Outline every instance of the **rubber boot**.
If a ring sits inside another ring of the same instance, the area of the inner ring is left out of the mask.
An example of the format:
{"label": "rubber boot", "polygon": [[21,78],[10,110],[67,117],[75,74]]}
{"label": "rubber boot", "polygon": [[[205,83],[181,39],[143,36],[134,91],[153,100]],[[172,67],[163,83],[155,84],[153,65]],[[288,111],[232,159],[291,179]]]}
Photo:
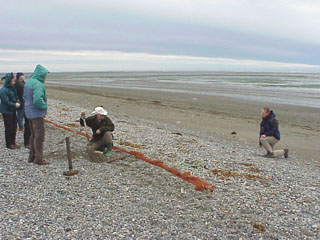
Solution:
{"label": "rubber boot", "polygon": [[107,157],[111,157],[112,155],[112,145],[114,144],[110,143],[107,143],[106,145],[106,149],[104,151],[104,155]]}

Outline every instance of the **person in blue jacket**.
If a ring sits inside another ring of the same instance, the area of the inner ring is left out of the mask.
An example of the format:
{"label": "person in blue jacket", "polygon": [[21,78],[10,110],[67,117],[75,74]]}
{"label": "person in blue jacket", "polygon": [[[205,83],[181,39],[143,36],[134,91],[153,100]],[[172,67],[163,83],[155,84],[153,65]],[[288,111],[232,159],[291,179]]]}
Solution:
{"label": "person in blue jacket", "polygon": [[16,144],[16,140],[17,122],[16,109],[20,107],[20,105],[15,87],[14,87],[16,80],[15,75],[12,73],[7,73],[5,77],[5,82],[4,86],[0,89],[0,111],[2,114],[4,122],[5,132],[5,137],[6,147],[10,149],[16,149],[20,147]]}
{"label": "person in blue jacket", "polygon": [[278,150],[274,150],[274,147],[276,143],[280,141],[280,136],[279,125],[275,115],[274,112],[267,107],[266,107],[264,108],[263,108],[261,113],[262,117],[262,121],[260,124],[260,133],[259,144],[261,148],[262,146],[266,149],[267,153],[266,153],[265,157],[269,157],[273,158],[283,156],[288,159],[288,149]]}

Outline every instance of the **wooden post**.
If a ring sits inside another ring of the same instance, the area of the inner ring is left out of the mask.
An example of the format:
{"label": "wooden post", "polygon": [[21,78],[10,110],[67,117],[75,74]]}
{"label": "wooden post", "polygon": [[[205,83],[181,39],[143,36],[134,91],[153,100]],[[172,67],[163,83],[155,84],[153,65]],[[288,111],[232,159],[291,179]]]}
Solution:
{"label": "wooden post", "polygon": [[64,172],[63,174],[67,176],[71,176],[75,175],[79,173],[79,170],[73,170],[72,162],[71,153],[70,141],[70,137],[66,137],[66,143],[67,151],[68,163],[69,167],[69,171]]}
{"label": "wooden post", "polygon": [[68,160],[69,170],[72,170],[73,169],[72,162],[71,153],[70,142],[70,138],[68,137],[66,137],[66,141],[67,153]]}

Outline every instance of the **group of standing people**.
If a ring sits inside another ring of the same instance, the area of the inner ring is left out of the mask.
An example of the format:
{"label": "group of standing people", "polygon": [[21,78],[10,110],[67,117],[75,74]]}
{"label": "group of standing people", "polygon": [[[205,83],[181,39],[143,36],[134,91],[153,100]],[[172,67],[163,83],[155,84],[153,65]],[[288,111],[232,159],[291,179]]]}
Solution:
{"label": "group of standing people", "polygon": [[[47,112],[47,105],[46,90],[44,86],[44,81],[48,73],[46,68],[39,64],[36,67],[30,79],[25,82],[24,75],[23,73],[17,73],[15,76],[14,73],[7,73],[4,78],[5,81],[3,86],[0,90],[0,112],[2,113],[5,130],[5,137],[6,147],[13,150],[20,148],[16,143],[17,124],[20,131],[24,131],[24,146],[29,149],[29,155],[28,162],[43,165],[49,164],[43,158],[43,146],[45,134],[44,122],[44,118]],[[25,121],[24,128],[23,125],[23,120]]]}
{"label": "group of standing people", "polygon": [[[31,134],[28,122],[24,113],[24,107],[23,90],[25,82],[23,73],[17,73],[16,76],[12,73],[7,73],[4,79],[4,85],[0,92],[1,102],[0,107],[0,111],[2,114],[5,127],[5,137],[6,147],[9,149],[18,149],[19,147],[16,143],[16,138],[17,124],[19,125],[19,129],[21,132],[24,128],[24,144],[26,148],[29,148],[29,141]],[[23,129],[23,118],[25,118],[25,125]]]}
{"label": "group of standing people", "polygon": [[[0,90],[0,112],[2,113],[5,130],[5,137],[6,147],[13,150],[20,148],[16,143],[17,124],[20,131],[24,130],[24,146],[29,149],[29,153],[28,162],[43,165],[50,164],[43,159],[43,147],[45,135],[44,117],[47,115],[47,105],[46,90],[44,86],[44,82],[46,77],[49,72],[46,68],[39,64],[36,67],[30,79],[25,82],[23,73],[17,73],[16,76],[12,73],[7,73],[3,78],[5,81],[4,85]],[[112,148],[112,141],[113,137],[111,133],[114,129],[114,125],[111,120],[107,116],[107,111],[101,107],[96,107],[92,117],[85,118],[85,113],[82,113],[80,121],[81,125],[89,126],[93,132],[93,137],[87,147],[88,151],[93,152],[96,150],[103,152],[107,156],[111,156]],[[23,128],[23,118],[26,121]]]}

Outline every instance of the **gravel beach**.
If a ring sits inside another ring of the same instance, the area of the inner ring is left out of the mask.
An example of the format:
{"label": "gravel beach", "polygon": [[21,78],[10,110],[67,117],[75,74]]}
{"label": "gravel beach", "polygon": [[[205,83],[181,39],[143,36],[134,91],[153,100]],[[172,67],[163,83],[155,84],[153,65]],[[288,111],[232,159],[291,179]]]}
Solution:
{"label": "gravel beach", "polygon": [[[46,123],[45,159],[50,162],[50,166],[36,166],[27,162],[28,151],[24,148],[14,151],[6,149],[3,140],[1,146],[0,177],[0,206],[1,212],[0,239],[320,239],[320,162],[316,160],[307,160],[293,154],[287,159],[268,159],[261,156],[264,152],[251,143],[242,141],[230,134],[223,137],[203,131],[190,129],[159,121],[130,116],[121,112],[109,111],[109,115],[116,125],[114,144],[130,150],[140,151],[151,159],[158,159],[182,172],[188,172],[216,186],[213,192],[195,191],[193,185],[174,176],[162,169],[142,161],[130,155],[115,151],[113,156],[123,156],[127,158],[111,163],[98,163],[90,162],[85,152],[87,138],[75,135]],[[81,130],[77,121],[80,111],[86,111],[88,116],[93,109],[88,105],[79,105],[50,98],[47,119],[76,130]],[[74,169],[79,170],[80,174],[70,177],[65,177],[62,173],[68,169],[64,138],[70,135]],[[4,131],[2,119],[0,119],[0,137],[4,139]],[[22,133],[18,131],[18,144],[22,145]]]}

